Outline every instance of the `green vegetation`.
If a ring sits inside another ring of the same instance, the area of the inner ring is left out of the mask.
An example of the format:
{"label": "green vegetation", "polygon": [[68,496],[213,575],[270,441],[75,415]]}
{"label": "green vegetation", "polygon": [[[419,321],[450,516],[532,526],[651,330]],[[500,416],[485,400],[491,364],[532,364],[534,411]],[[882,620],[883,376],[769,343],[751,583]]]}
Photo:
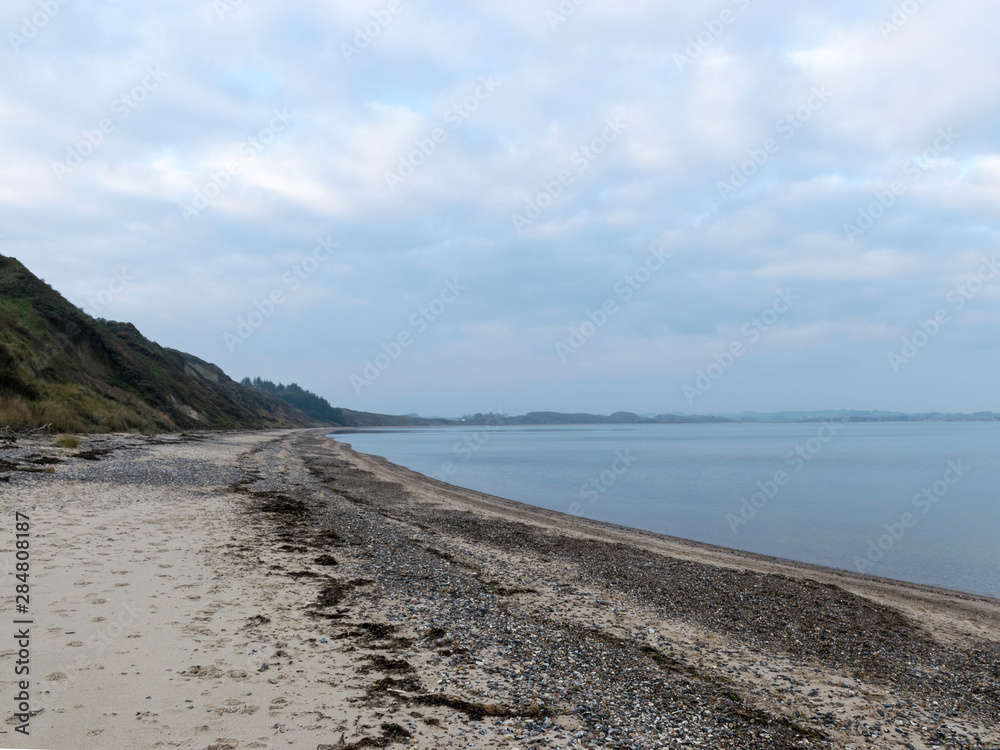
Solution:
{"label": "green vegetation", "polygon": [[60,433],[105,432],[165,432],[189,429],[247,429],[312,426],[313,421],[287,403],[234,382],[219,368],[190,355],[149,342],[132,324],[95,319],[82,312],[13,258],[0,256],[0,429],[19,431],[45,426]]}
{"label": "green vegetation", "polygon": [[253,379],[246,377],[241,381],[241,385],[252,388],[280,399],[290,404],[314,420],[337,425],[347,425],[342,408],[333,408],[327,400],[293,383],[286,386],[280,383],[276,384],[271,381],[257,377]]}
{"label": "green vegetation", "polygon": [[293,383],[287,386],[257,377],[252,379],[247,377],[240,384],[278,398],[293,406],[312,419],[325,424],[348,427],[421,426],[442,426],[456,423],[443,419],[381,414],[355,411],[347,408],[332,407],[327,400]]}
{"label": "green vegetation", "polygon": [[78,437],[71,435],[62,435],[55,440],[55,446],[71,449],[74,449],[80,446],[81,441]]}

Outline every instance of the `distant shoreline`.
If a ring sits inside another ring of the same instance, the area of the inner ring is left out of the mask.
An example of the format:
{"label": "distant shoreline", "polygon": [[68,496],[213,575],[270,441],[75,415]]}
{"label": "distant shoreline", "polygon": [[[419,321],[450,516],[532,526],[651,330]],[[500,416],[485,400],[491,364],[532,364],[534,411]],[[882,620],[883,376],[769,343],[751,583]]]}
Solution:
{"label": "distant shoreline", "polygon": [[401,418],[376,414],[382,421],[352,426],[335,425],[330,431],[396,428],[457,427],[484,426],[500,427],[515,426],[575,426],[684,425],[699,425],[742,424],[753,425],[776,424],[814,424],[828,422],[850,424],[962,423],[983,423],[1000,422],[1000,415],[989,412],[978,414],[889,414],[874,416],[831,414],[788,418],[775,415],[762,414],[756,417],[733,415],[677,415],[669,414],[647,417],[631,413],[616,413],[611,415],[567,414],[552,412],[534,412],[514,417],[506,415],[488,415],[465,418],[413,417]]}

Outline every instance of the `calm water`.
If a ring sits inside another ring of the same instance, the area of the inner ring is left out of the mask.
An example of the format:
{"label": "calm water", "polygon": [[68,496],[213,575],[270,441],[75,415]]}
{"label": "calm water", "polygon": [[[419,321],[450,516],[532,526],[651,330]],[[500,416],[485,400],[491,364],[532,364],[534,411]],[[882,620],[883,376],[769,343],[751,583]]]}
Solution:
{"label": "calm water", "polygon": [[360,452],[383,456],[393,462],[461,486],[551,509],[713,544],[802,561],[1000,597],[1000,423],[833,424],[836,434],[818,424],[646,425],[608,426],[433,428],[365,431],[337,437]]}

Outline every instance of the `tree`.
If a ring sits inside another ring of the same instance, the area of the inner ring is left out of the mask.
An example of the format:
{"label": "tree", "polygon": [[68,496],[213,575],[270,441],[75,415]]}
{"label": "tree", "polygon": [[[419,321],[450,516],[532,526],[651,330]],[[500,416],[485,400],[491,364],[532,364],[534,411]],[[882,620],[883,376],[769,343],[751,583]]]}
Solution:
{"label": "tree", "polygon": [[327,400],[301,387],[296,383],[292,383],[287,386],[279,382],[278,384],[258,377],[252,378],[246,377],[241,381],[242,385],[276,397],[295,407],[310,417],[318,421],[342,425],[346,425],[342,409],[338,407],[332,407]]}

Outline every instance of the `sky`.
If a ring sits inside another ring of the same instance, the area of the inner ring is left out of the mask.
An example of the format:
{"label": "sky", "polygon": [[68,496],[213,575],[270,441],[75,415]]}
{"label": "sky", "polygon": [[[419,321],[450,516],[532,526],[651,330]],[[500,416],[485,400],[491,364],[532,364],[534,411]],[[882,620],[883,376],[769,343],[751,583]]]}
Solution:
{"label": "sky", "polygon": [[333,1],[177,0],[136,3],[78,0],[9,0],[0,11],[0,253],[15,257],[94,317],[130,321],[151,339],[215,363],[237,380],[247,375],[303,385],[338,405],[368,411],[433,415],[541,410],[715,413],[839,408],[920,411],[999,410],[1000,267],[997,219],[1000,206],[1000,7],[985,0],[805,3],[747,0],[692,3],[592,0]]}

